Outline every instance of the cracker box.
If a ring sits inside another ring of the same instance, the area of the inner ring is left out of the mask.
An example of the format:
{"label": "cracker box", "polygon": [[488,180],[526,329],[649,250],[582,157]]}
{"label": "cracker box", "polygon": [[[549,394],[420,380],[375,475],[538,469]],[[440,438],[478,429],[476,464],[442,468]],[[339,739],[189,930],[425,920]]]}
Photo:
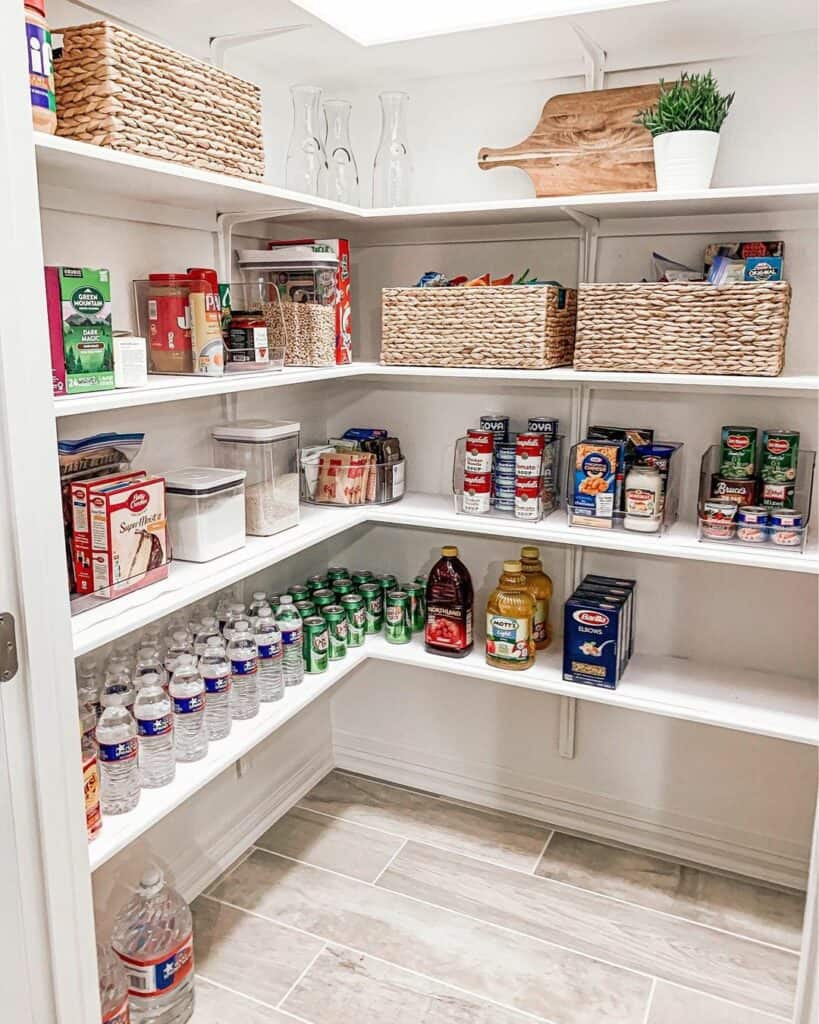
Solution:
{"label": "cracker box", "polygon": [[600,528],[612,528],[616,509],[617,481],[624,457],[624,446],[622,442],[602,442],[584,441],[575,446],[575,460],[570,512],[570,524]]}
{"label": "cracker box", "polygon": [[108,270],[50,266],[45,268],[46,293],[51,353],[53,394],[57,395],[86,393],[114,389],[114,378],[110,280]]}
{"label": "cracker box", "polygon": [[622,667],[621,650],[624,612],[624,604],[601,601],[593,597],[574,596],[566,602],[564,610],[564,635],[563,680],[611,689],[615,689],[620,679]]}
{"label": "cracker box", "polygon": [[336,281],[335,318],[336,344],[336,365],[352,363],[351,279],[350,256],[350,247],[348,239],[296,239],[298,240],[270,241],[268,248],[273,249],[296,245],[310,245],[325,246],[338,257],[338,269]]}
{"label": "cracker box", "polygon": [[168,577],[168,554],[165,507],[165,483],[162,477],[149,477],[140,471],[71,484],[73,555],[77,592],[109,598],[117,597]]}

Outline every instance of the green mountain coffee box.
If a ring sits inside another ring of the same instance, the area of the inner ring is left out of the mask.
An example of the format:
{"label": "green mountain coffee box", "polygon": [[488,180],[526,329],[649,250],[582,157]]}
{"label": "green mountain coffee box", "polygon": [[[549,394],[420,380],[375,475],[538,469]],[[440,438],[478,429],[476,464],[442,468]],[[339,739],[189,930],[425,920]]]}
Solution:
{"label": "green mountain coffee box", "polygon": [[45,267],[45,274],[51,350],[53,391],[55,395],[76,394],[114,389],[110,280],[108,270],[70,267]]}

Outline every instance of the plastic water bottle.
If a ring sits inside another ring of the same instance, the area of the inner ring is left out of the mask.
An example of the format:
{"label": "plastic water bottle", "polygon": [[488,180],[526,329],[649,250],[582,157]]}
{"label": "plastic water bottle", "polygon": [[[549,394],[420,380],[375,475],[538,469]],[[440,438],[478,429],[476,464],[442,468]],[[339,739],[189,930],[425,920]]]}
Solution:
{"label": "plastic water bottle", "polygon": [[230,662],[232,679],[231,702],[231,712],[234,720],[245,720],[256,716],[259,710],[258,667],[258,654],[255,641],[246,620],[238,619],[227,647],[227,654]]}
{"label": "plastic water bottle", "polygon": [[229,642],[235,630],[237,622],[244,620],[246,621],[245,605],[237,602],[229,605],[228,616],[222,631],[223,636],[226,642]]}
{"label": "plastic water bottle", "polygon": [[158,626],[153,625],[143,630],[141,646],[151,646],[155,649],[161,661],[164,658],[166,647],[162,637],[161,631]]}
{"label": "plastic water bottle", "polygon": [[139,758],[140,780],[142,788],[157,788],[169,784],[175,776],[175,766],[172,713],[170,700],[157,674],[147,674],[142,677],[142,684],[137,694],[134,711],[139,741]]}
{"label": "plastic water bottle", "polygon": [[169,692],[173,706],[175,759],[180,762],[193,762],[206,756],[208,748],[208,736],[205,724],[205,691],[204,682],[195,664],[193,655],[183,654],[179,656],[174,674],[169,684]]}
{"label": "plastic water bottle", "polygon": [[206,616],[201,622],[198,631],[195,636],[194,645],[194,653],[199,659],[203,656],[210,640],[214,638],[219,638],[221,637],[216,618],[211,616]]}
{"label": "plastic water bottle", "polygon": [[118,695],[123,696],[123,705],[132,715],[136,694],[136,690],[129,675],[119,671],[106,674],[106,679],[100,701],[102,707],[106,707],[105,696]]}
{"label": "plastic water bottle", "polygon": [[265,592],[261,591],[257,591],[252,593],[252,599],[248,607],[248,612],[247,617],[253,631],[254,630],[259,614],[261,608],[268,603]]}
{"label": "plastic water bottle", "polygon": [[281,632],[268,605],[264,604],[259,607],[255,631],[255,640],[258,652],[259,696],[261,702],[272,702],[282,699],[284,695],[284,687],[282,667],[282,649]]}
{"label": "plastic water bottle", "polygon": [[161,686],[166,688],[168,679],[167,674],[157,651],[153,646],[144,645],[138,648],[134,673],[134,684],[138,691],[144,684],[144,676],[157,676]]}
{"label": "plastic water bottle", "polygon": [[102,1016],[102,1024],[130,1024],[128,981],[123,965],[110,946],[97,944],[97,955],[100,1001]]}
{"label": "plastic water bottle", "polygon": [[79,665],[77,671],[77,690],[78,704],[87,726],[92,736],[101,712],[100,697],[101,686],[96,661],[89,660]]}
{"label": "plastic water bottle", "polygon": [[131,668],[127,659],[113,652],[107,660],[105,664],[104,683],[105,688],[110,682],[114,682],[120,679],[126,680],[130,680],[131,676]]}
{"label": "plastic water bottle", "polygon": [[221,594],[218,599],[215,614],[220,631],[222,633],[228,617],[231,600],[228,594]]}
{"label": "plastic water bottle", "polygon": [[100,803],[100,790],[97,748],[94,741],[95,723],[94,712],[80,707],[81,752],[87,837],[89,842],[96,838],[102,826],[102,817]]}
{"label": "plastic water bottle", "polygon": [[169,641],[164,665],[168,675],[169,682],[173,675],[180,657],[193,654],[193,642],[187,629],[176,629],[171,636]]}
{"label": "plastic water bottle", "polygon": [[112,947],[124,965],[130,991],[131,1024],[183,1024],[192,1017],[194,1008],[194,969],[192,917],[187,904],[175,890],[166,884],[162,873],[157,867],[149,867],[143,875],[137,892],[117,914],[112,933]]}
{"label": "plastic water bottle", "polygon": [[231,668],[221,637],[212,637],[200,659],[199,670],[205,685],[205,720],[208,737],[210,741],[218,740],[227,736],[230,732],[232,723],[231,703]]}
{"label": "plastic water bottle", "polygon": [[126,704],[128,697],[126,693],[113,691],[104,692],[101,699],[103,709],[96,730],[96,738],[98,746],[101,795],[101,807],[103,815],[124,813],[133,809],[138,803],[140,794],[137,729],[135,721]]}
{"label": "plastic water bottle", "polygon": [[282,662],[284,685],[288,686],[299,685],[304,679],[304,663],[302,646],[303,642],[301,617],[293,602],[292,596],[286,594],[281,597],[279,607],[276,612],[276,620],[281,631],[283,658]]}

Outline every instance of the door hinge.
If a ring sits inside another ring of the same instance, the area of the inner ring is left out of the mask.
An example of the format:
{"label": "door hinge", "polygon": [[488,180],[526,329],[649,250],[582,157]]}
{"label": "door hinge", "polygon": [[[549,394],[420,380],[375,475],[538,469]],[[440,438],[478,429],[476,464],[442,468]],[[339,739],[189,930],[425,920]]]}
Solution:
{"label": "door hinge", "polygon": [[10,612],[0,613],[0,682],[7,682],[14,678],[18,670],[18,661],[14,617]]}

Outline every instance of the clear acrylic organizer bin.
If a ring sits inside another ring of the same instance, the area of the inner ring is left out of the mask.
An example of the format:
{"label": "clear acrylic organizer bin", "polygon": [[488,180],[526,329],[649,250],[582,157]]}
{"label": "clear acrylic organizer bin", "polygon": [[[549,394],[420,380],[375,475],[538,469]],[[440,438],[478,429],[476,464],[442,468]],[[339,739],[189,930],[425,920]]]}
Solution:
{"label": "clear acrylic organizer bin", "polygon": [[371,453],[360,451],[336,452],[329,446],[316,445],[302,450],[299,456],[301,500],[307,504],[341,507],[349,507],[366,504],[390,504],[404,497],[406,460],[403,456],[391,462],[377,463]]}
{"label": "clear acrylic organizer bin", "polygon": [[[732,544],[750,548],[761,545],[770,550],[777,550],[783,557],[802,553],[805,548],[812,505],[816,456],[814,451],[799,449],[796,477],[794,481],[793,509],[801,512],[801,525],[776,526],[738,523],[737,518],[727,522],[718,514],[706,507],[706,503],[720,500],[726,496],[714,495],[714,477],[719,475],[721,464],[721,445],[715,444],[704,451],[701,462],[698,507],[698,538],[701,542],[721,545]],[[742,505],[763,506],[762,485],[757,475],[749,484],[757,486],[752,501],[741,501]],[[771,512],[791,510],[771,508]]]}
{"label": "clear acrylic organizer bin", "polygon": [[484,500],[470,486],[470,480],[465,468],[467,437],[457,438],[454,449],[452,479],[454,507],[457,514],[506,519],[519,519],[527,521],[540,521],[558,508],[560,503],[561,457],[564,435],[557,435],[545,443],[540,508],[529,509],[525,515],[518,514],[513,510],[496,507],[494,492],[490,495],[488,507],[483,511]]}
{"label": "clear acrylic organizer bin", "polygon": [[679,491],[681,472],[681,453],[684,443],[668,441],[655,441],[650,447],[668,450],[660,456],[656,455],[647,456],[645,461],[658,467],[663,478],[663,492],[659,512],[647,520],[634,516],[633,520],[646,524],[638,531],[627,525],[626,513],[618,496],[625,487],[625,476],[618,484],[613,500],[613,511],[611,516],[590,516],[588,506],[576,504],[576,483],[575,474],[578,462],[578,452],[582,445],[594,445],[601,442],[580,442],[570,448],[566,476],[566,504],[568,524],[573,528],[622,530],[643,533],[647,536],[660,536],[677,521],[679,513]]}

